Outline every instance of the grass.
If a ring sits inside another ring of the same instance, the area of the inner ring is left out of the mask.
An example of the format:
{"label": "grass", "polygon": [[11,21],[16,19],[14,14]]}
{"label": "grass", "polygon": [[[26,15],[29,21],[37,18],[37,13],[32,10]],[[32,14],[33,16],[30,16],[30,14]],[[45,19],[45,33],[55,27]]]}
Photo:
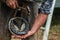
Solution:
{"label": "grass", "polygon": [[60,40],[60,25],[55,25],[53,26],[52,26],[51,30],[50,28],[49,36],[49,40]]}
{"label": "grass", "polygon": [[55,8],[53,17],[52,22],[51,28],[49,34],[49,40],[60,40],[60,11],[59,10],[60,8]]}

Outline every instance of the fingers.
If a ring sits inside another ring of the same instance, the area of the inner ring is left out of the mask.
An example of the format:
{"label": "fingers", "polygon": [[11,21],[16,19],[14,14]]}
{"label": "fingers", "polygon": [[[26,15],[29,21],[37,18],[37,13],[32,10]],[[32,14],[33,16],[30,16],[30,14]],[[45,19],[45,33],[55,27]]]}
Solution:
{"label": "fingers", "polygon": [[28,32],[28,33],[22,36],[22,38],[26,38],[34,34],[32,32]]}
{"label": "fingers", "polygon": [[20,35],[11,35],[15,37],[12,38],[22,39]]}
{"label": "fingers", "polygon": [[15,1],[16,7],[18,7],[18,3],[19,2]]}
{"label": "fingers", "polygon": [[24,39],[28,37],[33,35],[35,33],[30,31],[26,34],[21,36],[21,38],[25,38]]}
{"label": "fingers", "polygon": [[7,0],[6,2],[7,6],[9,6],[11,8],[16,9],[18,6],[18,2],[15,0]]}
{"label": "fingers", "polygon": [[12,2],[11,7],[12,8],[16,9],[15,8],[17,7],[15,2],[16,1]]}
{"label": "fingers", "polygon": [[12,8],[16,9],[18,7],[18,3],[19,2],[15,1],[11,3],[13,4],[12,7]]}
{"label": "fingers", "polygon": [[23,36],[17,35],[11,35],[15,37],[12,38],[22,39],[24,39],[30,36],[27,34],[25,35],[21,35]]}
{"label": "fingers", "polygon": [[24,38],[24,39],[30,36],[31,35],[25,34],[27,35],[24,35],[20,38]]}
{"label": "fingers", "polygon": [[34,32],[29,31],[27,34],[23,35],[14,35],[14,38],[24,39],[34,34]]}

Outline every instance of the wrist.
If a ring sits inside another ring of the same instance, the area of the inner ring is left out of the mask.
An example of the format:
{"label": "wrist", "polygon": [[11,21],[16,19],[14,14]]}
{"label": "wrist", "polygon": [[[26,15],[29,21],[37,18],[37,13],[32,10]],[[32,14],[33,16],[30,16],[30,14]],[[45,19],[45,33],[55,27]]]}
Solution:
{"label": "wrist", "polygon": [[34,30],[30,30],[31,33],[34,34],[37,32]]}

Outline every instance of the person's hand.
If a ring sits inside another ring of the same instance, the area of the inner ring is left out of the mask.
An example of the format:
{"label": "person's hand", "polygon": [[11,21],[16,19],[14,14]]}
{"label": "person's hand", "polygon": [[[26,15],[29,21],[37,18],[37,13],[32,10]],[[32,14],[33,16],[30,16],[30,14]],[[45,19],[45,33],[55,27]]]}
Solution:
{"label": "person's hand", "polygon": [[31,31],[30,31],[26,34],[21,36],[19,35],[14,35],[14,38],[17,38],[24,39],[28,37],[33,35],[35,32]]}
{"label": "person's hand", "polygon": [[24,39],[35,34],[35,32],[31,31],[30,30],[27,34],[23,35],[22,34],[22,38],[24,38]]}
{"label": "person's hand", "polygon": [[18,6],[18,4],[17,0],[6,0],[7,7],[8,6],[11,8],[16,9]]}

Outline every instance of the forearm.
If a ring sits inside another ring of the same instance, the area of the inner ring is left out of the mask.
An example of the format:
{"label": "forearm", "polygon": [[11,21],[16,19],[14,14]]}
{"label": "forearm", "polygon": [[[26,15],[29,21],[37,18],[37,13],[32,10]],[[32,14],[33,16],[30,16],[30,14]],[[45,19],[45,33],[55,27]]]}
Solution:
{"label": "forearm", "polygon": [[46,20],[48,15],[43,13],[42,13],[38,15],[32,27],[31,31],[35,32],[34,33],[44,24]]}

